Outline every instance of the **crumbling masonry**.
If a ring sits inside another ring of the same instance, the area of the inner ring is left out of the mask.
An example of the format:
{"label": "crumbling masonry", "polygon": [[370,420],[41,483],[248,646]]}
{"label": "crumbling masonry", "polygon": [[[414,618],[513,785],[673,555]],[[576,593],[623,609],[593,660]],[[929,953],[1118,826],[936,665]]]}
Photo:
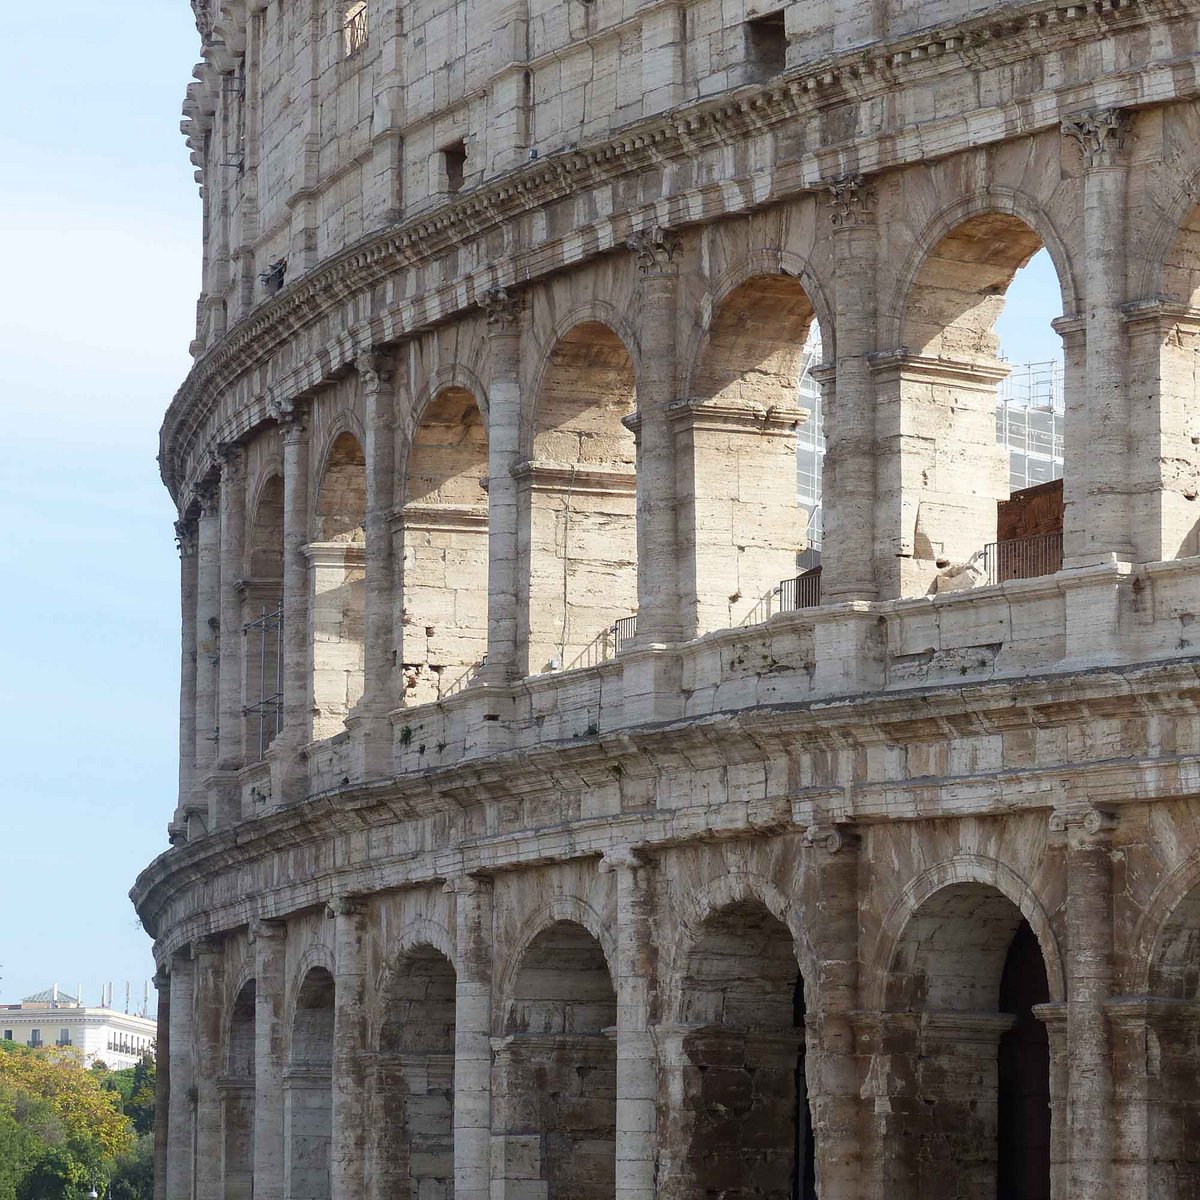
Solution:
{"label": "crumbling masonry", "polygon": [[[1195,1],[806,0],[767,10],[736,0],[193,0],[204,45],[183,122],[205,203],[204,275],[192,369],[162,426],[161,471],[179,510],[183,622],[180,787],[168,848],[133,891],[159,964],[159,1200],[1120,1200],[1200,1198],[1200,132]],[[1036,556],[996,532],[1009,484],[992,422],[1002,362],[993,326],[1015,272],[1044,246],[1061,286],[1068,436],[1060,520]],[[822,330],[826,457],[822,570],[797,577],[806,514],[796,503],[797,372],[812,322]]]}

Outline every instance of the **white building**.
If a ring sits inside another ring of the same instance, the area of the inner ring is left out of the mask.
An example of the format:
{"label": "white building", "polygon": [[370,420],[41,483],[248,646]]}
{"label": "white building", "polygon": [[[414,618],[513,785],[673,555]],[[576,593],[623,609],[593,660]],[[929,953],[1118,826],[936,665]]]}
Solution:
{"label": "white building", "polygon": [[54,986],[28,997],[16,1004],[0,1005],[0,1035],[6,1040],[33,1047],[51,1045],[77,1047],[88,1064],[101,1061],[114,1070],[135,1065],[144,1054],[153,1052],[156,1034],[156,1022],[141,1015],[115,1010],[109,1005],[89,1007]]}

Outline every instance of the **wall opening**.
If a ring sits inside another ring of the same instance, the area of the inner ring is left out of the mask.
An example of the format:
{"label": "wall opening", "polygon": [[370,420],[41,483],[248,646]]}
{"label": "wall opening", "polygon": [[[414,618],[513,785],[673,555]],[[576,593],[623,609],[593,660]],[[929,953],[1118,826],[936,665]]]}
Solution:
{"label": "wall opening", "polygon": [[635,612],[637,600],[636,448],[634,435],[624,422],[637,410],[633,363],[618,335],[605,325],[587,321],[568,332],[553,349],[538,392],[531,443],[532,457],[516,469],[522,514],[519,550],[528,567],[523,585],[528,588],[526,643],[529,674],[586,664],[597,642],[608,637],[615,622]]}
{"label": "wall opening", "polygon": [[288,1065],[284,1075],[285,1097],[285,1195],[288,1200],[331,1200],[330,1153],[332,1134],[332,1074],[335,990],[333,976],[325,968],[313,968],[306,975],[299,990],[292,1025]]}
{"label": "wall opening", "polygon": [[371,1090],[372,1126],[379,1131],[379,1157],[373,1167],[377,1195],[410,1197],[422,1200],[452,1200],[454,1189],[454,1062],[456,977],[453,967],[440,951],[423,945],[407,952],[390,976],[385,991],[385,1006]]}
{"label": "wall opening", "polygon": [[959,883],[940,889],[913,914],[898,947],[887,984],[886,1046],[873,1067],[880,1090],[879,1114],[893,1104],[893,1118],[881,1117],[873,1139],[898,1200],[954,1200],[961,1195],[1002,1200],[1046,1200],[1050,1193],[1049,1043],[1045,1032],[1032,1010],[1049,998],[1046,967],[1039,943],[1017,907],[997,890],[985,884]]}
{"label": "wall opening", "polygon": [[[1043,248],[1039,236],[1019,218],[1008,214],[987,213],[971,218],[944,236],[925,259],[907,300],[899,355],[877,369],[881,437],[903,447],[880,469],[879,496],[897,523],[894,562],[879,564],[900,595],[954,590],[1058,571],[1063,557],[1064,503],[1061,483],[1066,396],[1063,373],[1051,363],[1015,364],[1002,357],[998,321],[1014,278]],[[1062,313],[1062,295],[1047,258],[1040,258],[1028,276],[1042,293],[1054,292],[1039,308]],[[1014,471],[1034,471],[1035,489],[1013,488]],[[1074,379],[1083,365],[1068,363],[1066,376]],[[1043,462],[1041,426],[1050,439]]]}
{"label": "wall opening", "polygon": [[444,191],[451,194],[459,192],[464,187],[467,159],[467,151],[465,141],[459,140],[445,147],[441,152],[441,160]]}
{"label": "wall opening", "polygon": [[362,695],[364,674],[366,465],[361,445],[352,433],[342,432],[329,449],[317,494],[313,525],[314,539],[304,550],[309,562],[313,739],[331,737],[343,729],[346,717]]}
{"label": "wall opening", "polygon": [[745,21],[746,83],[764,81],[786,69],[788,42],[783,9]]}
{"label": "wall opening", "polygon": [[[686,473],[681,491],[689,508],[681,522],[683,591],[694,634],[765,619],[781,608],[806,607],[796,591],[798,576],[819,567],[819,553],[809,537],[810,508],[799,504],[797,432],[813,415],[801,400],[812,396],[812,337],[820,338],[812,304],[795,276],[759,275],[741,284],[722,300],[713,315],[694,370],[688,401],[674,408],[677,455]],[[809,576],[802,586],[813,587],[820,576]]]}
{"label": "wall opening", "polygon": [[735,1200],[763,1197],[775,1200],[816,1200],[814,1135],[806,1072],[804,991],[789,930],[758,901],[747,901],[731,906],[708,918],[689,957],[682,998],[684,1068],[682,1090],[691,1133],[686,1155],[686,1197],[723,1196]]}
{"label": "wall opening", "polygon": [[549,1196],[582,1200],[610,1200],[615,1189],[616,1113],[616,999],[604,954],[597,940],[579,925],[563,920],[543,931],[525,952],[505,1014],[505,1036],[496,1055],[498,1123],[504,1134],[503,1159],[506,1180],[543,1184]]}
{"label": "wall opening", "polygon": [[483,662],[487,648],[488,579],[487,432],[475,396],[458,387],[442,390],[426,410],[414,434],[407,465],[403,522],[403,588],[402,645],[405,703],[416,704],[437,700],[462,688]]}
{"label": "wall opening", "polygon": [[231,1013],[224,1085],[221,1089],[224,1193],[227,1200],[251,1200],[253,1193],[255,1094],[255,981],[249,980],[238,992]]}

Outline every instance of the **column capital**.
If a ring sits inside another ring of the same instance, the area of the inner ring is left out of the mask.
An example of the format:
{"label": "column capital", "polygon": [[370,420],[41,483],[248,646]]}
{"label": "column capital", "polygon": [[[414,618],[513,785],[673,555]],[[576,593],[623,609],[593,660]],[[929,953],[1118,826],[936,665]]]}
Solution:
{"label": "column capital", "polygon": [[347,894],[330,898],[326,904],[326,915],[328,919],[349,918],[359,918],[364,915],[365,909],[363,898],[356,895]]}
{"label": "column capital", "polygon": [[297,399],[289,399],[273,398],[268,401],[268,408],[269,416],[280,426],[285,438],[289,435],[303,432],[305,428],[304,420],[306,414],[304,401]]}
{"label": "column capital", "polygon": [[834,229],[848,229],[874,224],[874,212],[875,190],[867,182],[865,176],[859,173],[845,173],[826,180],[825,187],[829,194],[828,206],[831,211],[831,219]]}
{"label": "column capital", "polygon": [[234,481],[240,477],[245,464],[245,452],[240,443],[227,441],[217,443],[215,450],[215,456],[219,463],[219,468],[222,481]]}
{"label": "column capital", "polygon": [[1079,802],[1056,808],[1051,814],[1049,820],[1050,833],[1064,833],[1078,840],[1100,842],[1108,839],[1118,824],[1118,815],[1112,809],[1087,802]]}
{"label": "column capital", "polygon": [[519,294],[514,295],[504,286],[497,285],[484,290],[477,298],[478,307],[485,313],[486,325],[494,333],[510,333],[517,332],[524,305],[524,298]]}
{"label": "column capital", "polygon": [[655,224],[645,229],[634,232],[626,242],[626,247],[634,253],[642,275],[665,274],[675,265],[675,258],[682,249],[683,241],[676,232],[660,225]]}
{"label": "column capital", "polygon": [[249,939],[252,944],[260,942],[269,943],[278,943],[283,941],[287,934],[287,923],[282,919],[254,918],[249,924]]}
{"label": "column capital", "polygon": [[193,958],[220,956],[223,950],[224,934],[210,934],[195,939],[191,942]]}
{"label": "column capital", "polygon": [[219,479],[215,477],[206,477],[195,484],[193,488],[193,499],[200,509],[203,517],[213,516],[216,512],[218,507],[220,490]]}
{"label": "column capital", "polygon": [[379,390],[391,384],[395,373],[395,357],[393,352],[379,347],[370,346],[363,348],[356,353],[354,362],[356,370],[362,380],[364,387],[371,390]]}
{"label": "column capital", "polygon": [[1095,109],[1064,120],[1059,128],[1062,136],[1077,143],[1088,168],[1120,166],[1120,157],[1132,125],[1130,114],[1126,110],[1118,108]]}
{"label": "column capital", "polygon": [[807,827],[801,839],[801,844],[804,848],[821,850],[830,855],[836,854],[843,850],[856,851],[862,840],[849,823],[816,821]]}
{"label": "column capital", "polygon": [[599,862],[599,872],[604,873],[613,873],[627,871],[631,872],[648,867],[652,864],[643,850],[630,846],[615,847],[604,853]]}
{"label": "column capital", "polygon": [[459,895],[477,896],[491,891],[494,882],[489,876],[478,874],[464,874],[448,878],[443,885],[443,893]]}
{"label": "column capital", "polygon": [[177,547],[182,557],[188,557],[194,554],[197,548],[197,523],[195,518],[184,518],[174,522],[174,534]]}
{"label": "column capital", "polygon": [[155,972],[152,978],[152,982],[156,990],[160,992],[169,989],[170,983],[170,976],[168,971],[160,967]]}

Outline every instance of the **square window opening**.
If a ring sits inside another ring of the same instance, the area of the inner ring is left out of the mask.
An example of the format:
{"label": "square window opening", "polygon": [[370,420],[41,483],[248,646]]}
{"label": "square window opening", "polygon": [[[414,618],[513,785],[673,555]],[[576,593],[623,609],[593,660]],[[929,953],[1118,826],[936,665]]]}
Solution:
{"label": "square window opening", "polygon": [[745,25],[746,37],[746,57],[751,79],[762,80],[782,72],[786,68],[787,48],[787,38],[783,11],[779,10],[747,21]]}
{"label": "square window opening", "polygon": [[344,54],[346,58],[352,57],[363,49],[367,41],[367,0],[353,0],[344,10],[343,21],[343,34]]}
{"label": "square window opening", "polygon": [[442,150],[445,185],[445,190],[452,194],[459,192],[464,184],[467,155],[465,141],[461,140],[446,147]]}

